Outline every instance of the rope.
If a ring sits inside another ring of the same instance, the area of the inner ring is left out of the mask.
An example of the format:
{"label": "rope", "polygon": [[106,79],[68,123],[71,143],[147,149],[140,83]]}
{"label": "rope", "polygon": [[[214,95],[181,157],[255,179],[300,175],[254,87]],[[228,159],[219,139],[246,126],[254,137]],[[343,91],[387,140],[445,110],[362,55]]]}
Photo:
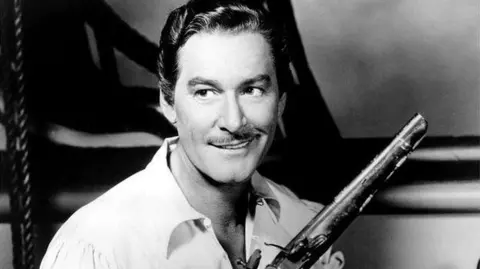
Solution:
{"label": "rope", "polygon": [[9,157],[11,171],[10,172],[10,203],[12,219],[13,265],[15,269],[34,269],[34,240],[32,216],[32,207],[31,186],[28,160],[29,156],[28,130],[27,126],[28,118],[26,107],[25,92],[25,80],[23,68],[24,61],[23,56],[23,25],[22,0],[13,0],[14,36],[14,58],[11,64],[11,69],[13,73],[13,80],[9,87],[5,88],[5,104],[7,115],[7,150]]}

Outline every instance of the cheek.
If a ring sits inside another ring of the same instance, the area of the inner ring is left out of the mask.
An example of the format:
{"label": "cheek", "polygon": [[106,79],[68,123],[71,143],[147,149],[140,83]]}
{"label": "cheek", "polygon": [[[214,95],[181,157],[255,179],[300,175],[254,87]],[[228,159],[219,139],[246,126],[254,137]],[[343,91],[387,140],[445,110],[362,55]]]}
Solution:
{"label": "cheek", "polygon": [[266,104],[265,103],[261,104],[251,104],[246,106],[244,112],[249,121],[254,124],[266,128],[271,128],[272,126],[276,126],[277,116],[277,107],[274,102],[270,102]]}
{"label": "cheek", "polygon": [[197,105],[189,103],[178,104],[175,108],[177,117],[177,127],[179,135],[191,137],[201,137],[205,135],[211,127],[212,123],[212,113],[204,108],[203,109]]}

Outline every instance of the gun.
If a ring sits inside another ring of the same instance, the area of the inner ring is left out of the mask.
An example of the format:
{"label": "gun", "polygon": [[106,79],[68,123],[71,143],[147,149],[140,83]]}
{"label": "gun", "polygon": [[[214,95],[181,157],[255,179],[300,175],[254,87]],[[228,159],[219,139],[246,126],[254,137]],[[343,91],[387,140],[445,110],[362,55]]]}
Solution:
{"label": "gun", "polygon": [[[324,207],[277,255],[269,265],[265,269],[306,269],[311,267],[329,248],[363,210],[377,192],[404,162],[408,156],[418,145],[425,136],[428,128],[427,121],[417,112],[394,137],[387,147],[370,162],[368,166],[361,171],[334,199],[331,203]],[[257,265],[261,255],[257,251],[251,263]],[[258,258],[257,262],[253,261]]]}

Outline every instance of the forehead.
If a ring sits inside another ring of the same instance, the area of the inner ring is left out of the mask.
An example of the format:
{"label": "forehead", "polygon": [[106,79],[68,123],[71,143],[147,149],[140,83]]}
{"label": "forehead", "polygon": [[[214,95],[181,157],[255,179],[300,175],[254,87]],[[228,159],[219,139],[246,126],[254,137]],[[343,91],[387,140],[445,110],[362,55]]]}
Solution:
{"label": "forehead", "polygon": [[221,81],[234,83],[237,80],[254,77],[260,74],[268,74],[273,75],[274,69],[273,60],[269,43],[261,34],[249,32],[231,33],[217,31],[210,33],[199,33],[192,36],[179,51],[178,66],[179,64],[179,80],[182,78],[200,76],[211,78]]}

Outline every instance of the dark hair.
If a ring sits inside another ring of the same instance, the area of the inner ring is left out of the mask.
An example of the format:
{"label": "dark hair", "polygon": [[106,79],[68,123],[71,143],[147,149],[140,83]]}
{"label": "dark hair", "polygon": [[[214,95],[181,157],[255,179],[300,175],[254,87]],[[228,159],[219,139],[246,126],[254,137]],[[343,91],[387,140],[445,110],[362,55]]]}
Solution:
{"label": "dark hair", "polygon": [[270,45],[277,73],[279,88],[284,86],[288,87],[283,81],[285,78],[290,77],[289,61],[283,25],[274,18],[265,8],[261,3],[263,1],[201,0],[192,0],[171,12],[162,31],[159,43],[159,58],[158,62],[159,72],[159,86],[166,100],[170,105],[174,103],[173,96],[174,87],[178,77],[178,52],[191,36],[200,32],[213,32],[219,30],[234,33],[248,31],[262,34]]}

